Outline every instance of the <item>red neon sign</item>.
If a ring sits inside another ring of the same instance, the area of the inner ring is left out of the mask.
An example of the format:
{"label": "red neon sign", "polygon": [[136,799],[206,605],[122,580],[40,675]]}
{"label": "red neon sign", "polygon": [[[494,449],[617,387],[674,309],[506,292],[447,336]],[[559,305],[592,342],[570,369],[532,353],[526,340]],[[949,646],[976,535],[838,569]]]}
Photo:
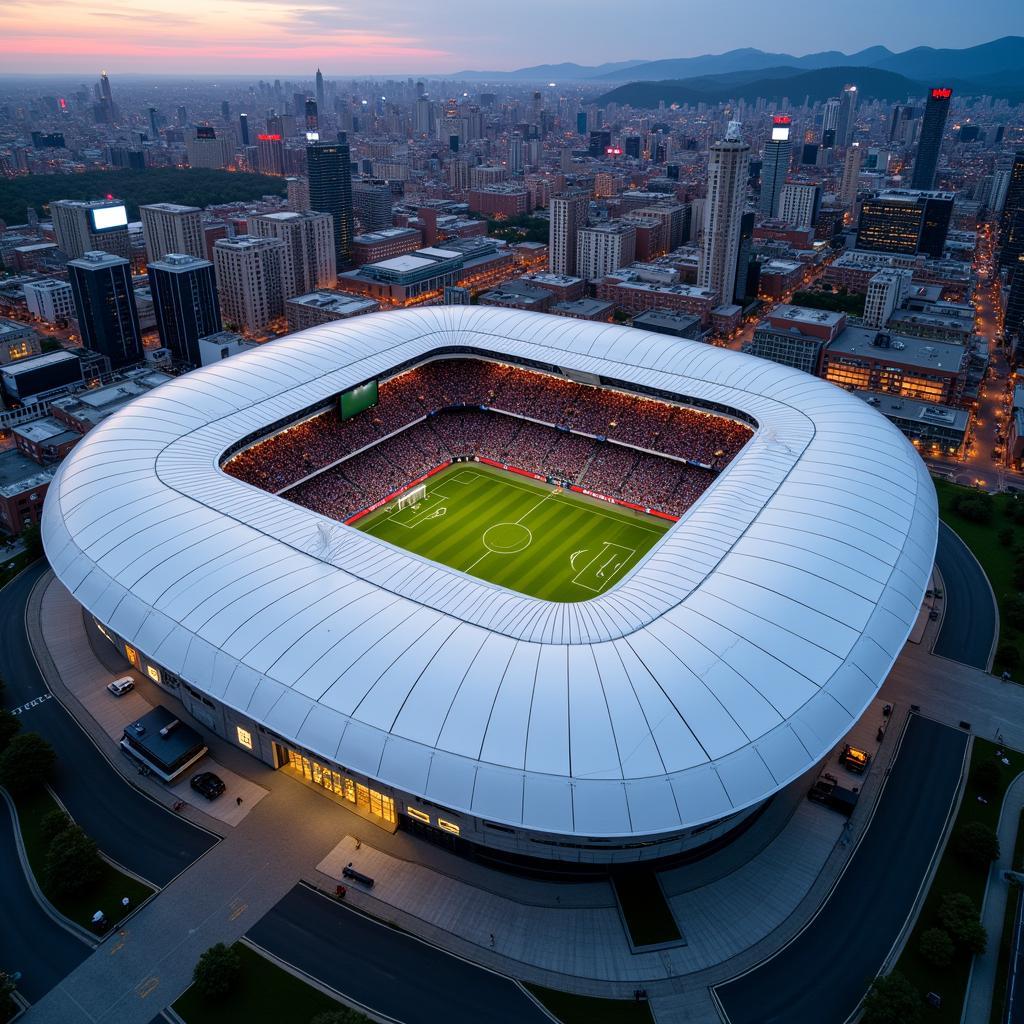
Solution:
{"label": "red neon sign", "polygon": [[787,115],[778,115],[773,118],[773,123],[776,125],[788,125],[792,123],[792,118]]}
{"label": "red neon sign", "polygon": [[258,134],[256,138],[260,141],[281,141],[282,136],[279,134]]}
{"label": "red neon sign", "polygon": [[605,149],[606,155],[618,156],[616,155],[622,155],[623,151],[620,147],[614,147],[610,146]]}
{"label": "red neon sign", "polygon": [[935,88],[931,89],[930,95],[932,99],[941,100],[947,100],[951,98],[952,92],[952,88],[948,87],[943,87],[941,88]]}

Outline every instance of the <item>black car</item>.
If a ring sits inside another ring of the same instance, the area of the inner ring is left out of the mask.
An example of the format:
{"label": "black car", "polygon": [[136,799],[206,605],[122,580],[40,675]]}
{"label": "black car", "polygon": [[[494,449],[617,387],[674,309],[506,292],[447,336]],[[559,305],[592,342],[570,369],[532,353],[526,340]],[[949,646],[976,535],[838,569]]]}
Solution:
{"label": "black car", "polygon": [[191,788],[209,800],[214,800],[225,792],[226,786],[222,779],[214,773],[208,771],[197,774],[190,779]]}

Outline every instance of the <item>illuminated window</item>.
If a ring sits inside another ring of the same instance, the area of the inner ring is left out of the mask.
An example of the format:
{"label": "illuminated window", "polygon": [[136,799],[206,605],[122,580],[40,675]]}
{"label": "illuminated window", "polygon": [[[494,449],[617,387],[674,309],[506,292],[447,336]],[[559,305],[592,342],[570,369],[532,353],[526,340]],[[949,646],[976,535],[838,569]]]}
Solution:
{"label": "illuminated window", "polygon": [[147,665],[147,673],[150,678],[157,683],[161,683],[161,677],[159,669],[155,666],[151,665]]}
{"label": "illuminated window", "polygon": [[457,836],[460,835],[460,829],[459,825],[441,818],[438,818],[437,825],[442,830]]}
{"label": "illuminated window", "polygon": [[407,812],[409,816],[419,821],[429,824],[431,820],[429,815],[422,811],[412,807],[407,807]]}
{"label": "illuminated window", "polygon": [[253,742],[251,733],[243,727],[239,726],[237,728],[237,736],[239,744],[247,749],[252,750],[253,748]]}
{"label": "illuminated window", "polygon": [[137,669],[140,667],[140,660],[139,655],[136,649],[129,645],[125,645],[125,653],[128,660],[133,667]]}

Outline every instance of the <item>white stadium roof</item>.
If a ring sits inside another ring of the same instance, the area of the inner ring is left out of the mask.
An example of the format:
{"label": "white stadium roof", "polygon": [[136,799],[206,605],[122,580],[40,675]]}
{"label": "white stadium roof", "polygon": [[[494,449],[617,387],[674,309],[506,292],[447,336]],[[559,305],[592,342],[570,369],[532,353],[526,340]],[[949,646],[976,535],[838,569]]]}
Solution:
{"label": "white stadium roof", "polygon": [[[85,608],[165,668],[280,735],[347,768],[455,810],[530,830],[585,837],[654,835],[696,826],[760,802],[812,766],[838,742],[874,697],[911,631],[931,572],[938,530],[935,491],[922,461],[900,433],[867,404],[818,379],[755,357],[630,328],[495,308],[439,306],[328,323],[190,373],[139,398],[92,430],[66,459],[49,490],[42,524],[47,553],[56,574]],[[716,402],[749,413],[759,425],[752,439],[698,502],[630,574],[601,596],[576,604],[548,603],[500,588],[381,542],[225,474],[218,465],[227,448],[271,424],[403,363],[449,346],[468,346]]]}

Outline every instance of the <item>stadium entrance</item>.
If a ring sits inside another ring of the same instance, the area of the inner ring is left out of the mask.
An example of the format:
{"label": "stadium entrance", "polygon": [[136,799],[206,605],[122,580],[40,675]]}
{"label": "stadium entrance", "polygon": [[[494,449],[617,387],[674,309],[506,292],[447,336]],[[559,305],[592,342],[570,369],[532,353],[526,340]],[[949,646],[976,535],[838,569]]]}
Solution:
{"label": "stadium entrance", "polygon": [[290,772],[307,782],[319,786],[362,816],[391,832],[396,831],[397,823],[394,799],[342,774],[298,752],[287,747],[287,763],[282,765],[282,769]]}

